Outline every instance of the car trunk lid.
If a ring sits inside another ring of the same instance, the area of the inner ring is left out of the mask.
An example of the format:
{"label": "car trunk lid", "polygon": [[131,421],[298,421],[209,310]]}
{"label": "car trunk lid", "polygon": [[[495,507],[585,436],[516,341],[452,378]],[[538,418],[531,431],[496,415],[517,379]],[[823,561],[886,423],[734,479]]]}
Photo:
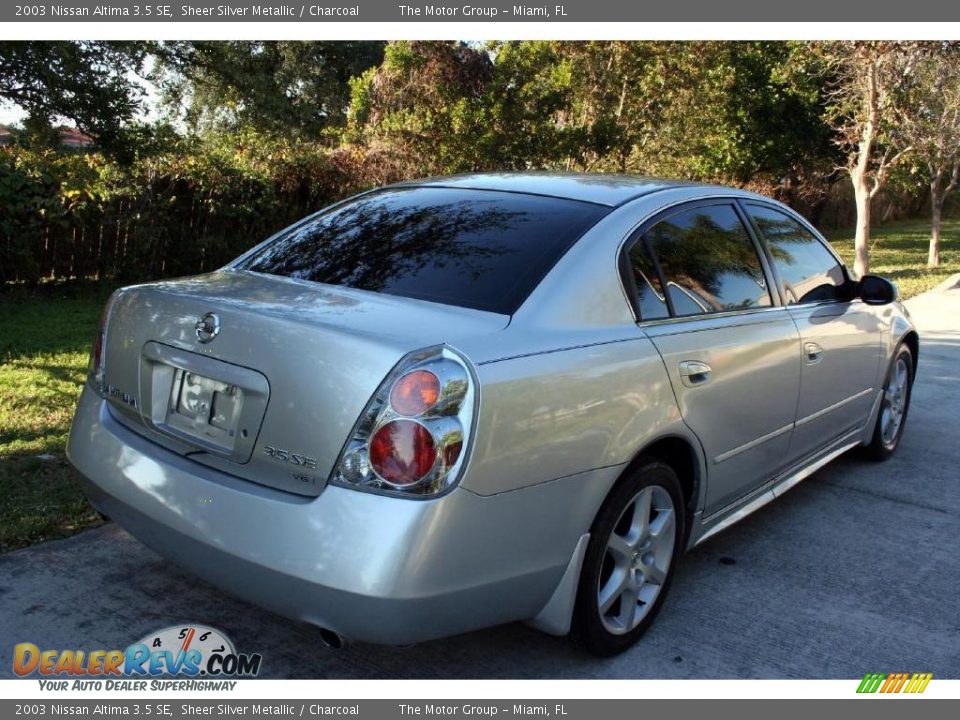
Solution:
{"label": "car trunk lid", "polygon": [[422,301],[247,272],[223,271],[194,278],[136,286],[121,291],[111,308],[105,346],[104,387],[113,414],[128,428],[196,461],[261,484],[304,495],[319,495],[359,414],[390,370],[407,352],[443,343],[456,344],[458,339],[497,332],[510,322],[507,316]]}

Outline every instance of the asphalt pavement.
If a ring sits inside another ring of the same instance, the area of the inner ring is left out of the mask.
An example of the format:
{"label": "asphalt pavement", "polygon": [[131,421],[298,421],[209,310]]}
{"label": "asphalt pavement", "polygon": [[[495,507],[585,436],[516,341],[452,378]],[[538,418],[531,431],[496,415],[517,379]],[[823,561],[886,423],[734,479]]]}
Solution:
{"label": "asphalt pavement", "polygon": [[301,678],[860,678],[867,672],[932,672],[935,677],[960,677],[960,289],[925,294],[907,303],[922,333],[920,365],[907,427],[897,454],[888,463],[874,464],[850,453],[820,471],[781,498],[684,557],[662,613],[640,644],[617,658],[600,660],[584,654],[567,640],[543,635],[519,623],[406,648],[353,645],[337,652],[324,647],[315,628],[293,622],[231,598],[169,564],[111,523],[65,540],[46,543],[0,556],[0,676],[11,677],[13,644],[29,640],[42,648],[120,649],[155,630],[181,623],[203,623],[224,630],[241,652],[259,652],[263,655],[262,677]]}

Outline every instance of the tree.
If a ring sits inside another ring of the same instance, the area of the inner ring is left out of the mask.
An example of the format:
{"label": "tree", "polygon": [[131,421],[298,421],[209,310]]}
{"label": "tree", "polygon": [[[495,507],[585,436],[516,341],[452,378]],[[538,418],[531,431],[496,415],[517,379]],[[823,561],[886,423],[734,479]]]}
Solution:
{"label": "tree", "polygon": [[50,125],[58,118],[65,118],[74,122],[78,128],[96,139],[99,146],[107,150],[125,150],[124,127],[139,110],[142,91],[133,78],[142,68],[150,44],[141,42],[74,41],[0,41],[0,98],[27,111],[33,126]]}
{"label": "tree", "polygon": [[857,216],[855,236],[855,272],[861,276],[869,271],[870,213],[872,200],[886,183],[891,172],[911,149],[898,133],[897,121],[905,98],[904,94],[916,62],[918,48],[924,44],[886,41],[841,41],[814,46],[815,51],[822,52],[833,77],[825,118],[834,130],[834,141],[844,154],[846,162],[842,167],[849,177],[853,186]]}
{"label": "tree", "polygon": [[570,121],[570,107],[573,82],[571,62],[559,50],[559,43],[540,40],[530,41],[503,41],[490,43],[488,51],[493,60],[491,74],[470,124],[472,134],[479,135],[478,142],[469,144],[478,156],[474,162],[481,167],[516,170],[566,167],[568,160],[589,144],[590,138]]}
{"label": "tree", "polygon": [[905,142],[913,148],[912,156],[920,171],[925,174],[931,202],[931,235],[928,254],[928,267],[937,267],[940,261],[941,216],[945,199],[957,186],[960,175],[960,47],[955,43],[947,43],[934,52],[922,53],[916,65],[899,118],[900,130]]}
{"label": "tree", "polygon": [[482,121],[485,116],[485,100],[493,69],[489,55],[485,49],[457,42],[399,41],[389,43],[385,50],[383,63],[351,81],[350,136],[370,144],[384,144],[407,160],[410,174],[438,174],[485,168],[485,158],[479,151],[487,131]]}
{"label": "tree", "polygon": [[351,138],[391,149],[404,157],[421,160],[414,173],[437,173],[468,170],[537,168],[627,172],[794,187],[798,178],[816,176],[833,163],[829,131],[821,122],[822,97],[816,78],[793,60],[795,46],[786,43],[509,41],[480,46],[455,43],[399,42],[388,45],[383,63],[355,80],[350,122]]}
{"label": "tree", "polygon": [[555,53],[568,64],[570,77],[569,108],[565,115],[565,123],[580,142],[571,149],[568,168],[625,172],[649,172],[658,170],[659,148],[670,145],[663,136],[668,132],[664,120],[673,104],[678,79],[677,66],[684,63],[677,54],[683,54],[683,43],[632,42],[626,41],[592,41],[588,42],[556,42]]}
{"label": "tree", "polygon": [[779,186],[800,175],[810,174],[813,167],[824,165],[831,154],[828,133],[820,119],[823,109],[819,84],[795,58],[797,44],[778,42],[696,42],[613,42],[559,43],[558,53],[572,64],[571,122],[583,126],[589,139],[582,162],[592,168],[671,175],[689,179],[720,180],[743,185],[760,180]]}
{"label": "tree", "polygon": [[193,129],[234,129],[242,125],[264,132],[315,140],[325,129],[343,125],[350,99],[349,80],[382,61],[384,43],[371,41],[217,41],[166,42],[157,49],[157,62],[153,78],[162,89],[165,100],[169,105],[182,108],[187,125]]}

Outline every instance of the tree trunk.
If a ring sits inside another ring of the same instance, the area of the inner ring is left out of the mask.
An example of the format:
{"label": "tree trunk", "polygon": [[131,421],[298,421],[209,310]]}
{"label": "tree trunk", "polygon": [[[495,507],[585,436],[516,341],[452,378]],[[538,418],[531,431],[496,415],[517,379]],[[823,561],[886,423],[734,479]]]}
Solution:
{"label": "tree trunk", "polygon": [[931,188],[931,195],[932,212],[931,217],[931,236],[930,240],[927,265],[932,268],[940,266],[940,245],[941,227],[942,207],[944,199],[941,193]]}
{"label": "tree trunk", "polygon": [[869,272],[870,213],[872,196],[879,188],[879,173],[872,189],[869,183],[871,158],[876,133],[880,117],[877,81],[877,62],[870,63],[866,71],[867,88],[864,103],[867,113],[858,148],[855,164],[848,169],[854,190],[857,215],[855,239],[855,255],[854,272],[860,278]]}
{"label": "tree trunk", "polygon": [[851,176],[854,188],[857,219],[855,235],[855,255],[854,270],[857,276],[861,277],[869,272],[869,259],[871,194],[865,178],[854,172]]}

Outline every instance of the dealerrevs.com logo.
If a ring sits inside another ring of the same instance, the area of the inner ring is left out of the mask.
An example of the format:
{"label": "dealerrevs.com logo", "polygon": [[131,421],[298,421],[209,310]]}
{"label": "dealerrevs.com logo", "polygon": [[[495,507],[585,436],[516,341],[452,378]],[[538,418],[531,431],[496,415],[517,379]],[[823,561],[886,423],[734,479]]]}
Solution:
{"label": "dealerrevs.com logo", "polygon": [[[116,678],[151,678],[170,677],[191,679],[204,678],[210,681],[174,685],[152,682],[150,689],[232,689],[233,682],[211,682],[227,678],[254,677],[259,673],[262,659],[260,654],[238,653],[224,633],[213,628],[199,625],[170,626],[147,636],[124,649],[63,650],[39,648],[36,644],[25,642],[15,645],[13,671],[19,677],[38,675],[45,678],[62,677],[75,679],[70,689],[146,690],[146,680],[132,682]],[[49,689],[68,689],[68,680],[43,683],[57,686]]]}

